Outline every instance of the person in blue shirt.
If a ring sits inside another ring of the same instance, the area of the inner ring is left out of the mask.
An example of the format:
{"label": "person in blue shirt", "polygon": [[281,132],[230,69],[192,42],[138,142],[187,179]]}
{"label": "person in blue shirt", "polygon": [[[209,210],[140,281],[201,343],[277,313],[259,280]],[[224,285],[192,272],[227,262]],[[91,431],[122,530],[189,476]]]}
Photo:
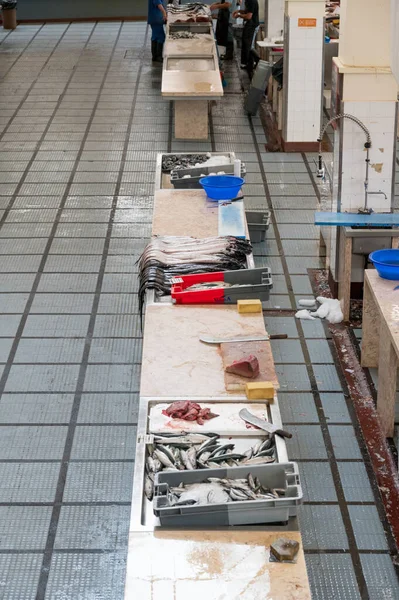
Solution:
{"label": "person in blue shirt", "polygon": [[167,14],[164,5],[164,0],[148,0],[148,17],[147,22],[151,27],[152,33],[151,40],[152,60],[155,62],[162,62],[163,48],[165,37],[164,24],[167,19]]}

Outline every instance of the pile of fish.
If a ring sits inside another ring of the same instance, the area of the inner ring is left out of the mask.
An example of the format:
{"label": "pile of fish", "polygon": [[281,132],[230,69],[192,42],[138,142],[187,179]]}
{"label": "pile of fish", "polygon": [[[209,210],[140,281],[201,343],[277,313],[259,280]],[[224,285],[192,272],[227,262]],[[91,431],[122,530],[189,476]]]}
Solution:
{"label": "pile of fish", "polygon": [[140,314],[141,315],[147,289],[154,289],[157,296],[170,295],[173,277],[187,274],[204,273],[243,269],[246,265],[246,257],[253,251],[249,240],[236,238],[231,236],[225,237],[215,237],[199,239],[188,237],[161,236],[153,238],[146,247],[138,261],[140,285],[138,293]]}
{"label": "pile of fish", "polygon": [[199,165],[207,161],[211,158],[211,153],[203,153],[201,154],[190,154],[186,155],[182,154],[167,154],[163,155],[162,160],[162,172],[168,173],[174,169],[178,169],[192,167]]}
{"label": "pile of fish", "polygon": [[211,12],[208,5],[197,2],[189,3],[181,6],[171,5],[167,5],[168,19],[168,23],[173,23],[206,22],[211,20]]}
{"label": "pile of fish", "polygon": [[179,31],[175,32],[171,32],[168,37],[173,40],[190,39],[195,39],[199,38],[199,35],[190,31]]}
{"label": "pile of fish", "polygon": [[190,401],[175,401],[166,410],[162,410],[162,414],[173,419],[179,419],[187,421],[196,421],[199,425],[203,425],[206,420],[210,420],[220,415],[218,415],[211,412],[210,408],[203,408],[197,403]]}
{"label": "pile of fish", "polygon": [[169,488],[168,502],[170,506],[183,506],[217,504],[242,501],[255,500],[264,500],[277,499],[285,496],[285,489],[274,489],[263,486],[258,478],[249,473],[246,479],[232,479],[211,477],[200,483],[188,484],[181,483],[178,487],[173,487]]}
{"label": "pile of fish", "polygon": [[276,458],[276,450],[274,437],[268,437],[260,441],[243,453],[234,452],[235,447],[234,443],[223,443],[219,441],[220,436],[215,433],[185,433],[179,434],[171,433],[163,434],[154,434],[154,443],[146,445],[148,453],[146,460],[145,494],[148,499],[152,500],[154,488],[154,475],[161,471],[176,471],[243,466],[262,465],[275,462]]}

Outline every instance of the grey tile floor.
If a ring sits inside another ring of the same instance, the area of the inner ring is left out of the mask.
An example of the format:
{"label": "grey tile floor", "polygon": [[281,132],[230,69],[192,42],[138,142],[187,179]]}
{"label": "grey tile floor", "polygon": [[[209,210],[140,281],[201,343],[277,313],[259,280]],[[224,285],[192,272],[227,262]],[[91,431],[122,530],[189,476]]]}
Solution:
{"label": "grey tile floor", "polygon": [[[21,26],[11,34],[0,32],[0,554],[0,599],[8,600],[122,600],[135,449],[141,346],[137,304],[136,261],[150,232],[156,154],[161,151],[234,150],[247,164],[249,179],[248,205],[272,207],[275,216],[266,243],[255,247],[256,263],[271,265],[276,281],[269,308],[294,309],[298,298],[311,292],[306,268],[320,266],[318,234],[310,216],[318,201],[310,156],[266,153],[264,132],[258,117],[250,120],[243,113],[240,80],[234,64],[226,68],[227,87],[224,99],[213,106],[210,140],[201,143],[174,141],[171,126],[171,105],[160,98],[161,71],[151,66],[146,25],[119,22]],[[399,599],[399,589],[375,493],[356,435],[327,332],[320,322],[297,323],[291,313],[265,317],[269,332],[287,332],[289,339],[273,343],[282,390],[281,401],[284,422],[295,433],[288,452],[300,464],[305,494],[301,523],[312,592],[317,600]]]}

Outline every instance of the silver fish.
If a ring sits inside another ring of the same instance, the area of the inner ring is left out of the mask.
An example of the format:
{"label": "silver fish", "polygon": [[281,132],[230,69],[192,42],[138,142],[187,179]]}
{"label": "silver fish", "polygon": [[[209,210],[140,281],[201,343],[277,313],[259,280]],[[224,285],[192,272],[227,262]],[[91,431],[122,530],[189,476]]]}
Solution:
{"label": "silver fish", "polygon": [[253,454],[254,456],[259,452],[261,447],[263,443],[262,439],[261,441],[256,444],[253,448]]}
{"label": "silver fish", "polygon": [[208,438],[208,439],[204,441],[198,449],[198,450],[197,454],[200,455],[203,451],[216,443],[216,438]]}
{"label": "silver fish", "polygon": [[243,492],[239,490],[232,488],[229,490],[229,494],[232,499],[238,501],[244,501],[248,499],[247,495]]}
{"label": "silver fish", "polygon": [[155,457],[166,467],[169,468],[175,468],[174,464],[166,454],[159,449],[156,449],[154,452]]}
{"label": "silver fish", "polygon": [[185,468],[184,464],[183,463],[181,455],[181,450],[175,447],[171,447],[171,452],[173,456],[175,462],[175,466],[180,470],[184,470]]}
{"label": "silver fish", "polygon": [[239,454],[229,453],[228,455],[227,453],[219,456],[216,456],[212,457],[212,462],[222,462],[227,461],[231,459],[243,459],[245,455]]}
{"label": "silver fish", "polygon": [[146,463],[146,468],[148,473],[153,473],[155,472],[155,468],[154,459],[151,457],[153,456],[147,456]]}
{"label": "silver fish", "polygon": [[261,446],[258,453],[268,449],[272,446],[273,442],[272,438],[267,438],[261,445]]}
{"label": "silver fish", "polygon": [[251,473],[249,473],[248,476],[248,483],[250,487],[253,490],[257,490],[255,482]]}
{"label": "silver fish", "polygon": [[252,458],[253,454],[253,449],[252,447],[250,448],[245,452],[242,454],[244,455],[246,459],[248,459]]}
{"label": "silver fish", "polygon": [[211,458],[215,457],[213,456],[218,456],[225,453],[229,450],[233,450],[235,446],[234,444],[225,444],[225,445],[217,447],[211,454]]}
{"label": "silver fish", "polygon": [[206,463],[211,456],[211,452],[206,451],[202,453],[201,454],[201,463]]}
{"label": "silver fish", "polygon": [[269,448],[271,449],[268,449],[261,451],[257,454],[257,457],[267,456],[271,456],[273,455],[275,450],[274,448]]}
{"label": "silver fish", "polygon": [[151,476],[147,474],[145,478],[144,490],[146,498],[150,501],[153,499],[154,489],[154,483],[152,478],[151,480]]}
{"label": "silver fish", "polygon": [[174,454],[170,448],[161,444],[157,444],[157,449],[167,456],[172,464],[174,464],[175,460]]}
{"label": "silver fish", "polygon": [[187,461],[190,466],[191,464],[191,470],[194,470],[196,467],[196,463],[197,453],[195,447],[191,447],[187,452],[186,457],[187,455]]}
{"label": "silver fish", "polygon": [[182,460],[184,465],[187,470],[191,470],[195,469],[196,465],[193,466],[191,461],[188,455],[188,450],[186,451],[182,450],[181,454]]}
{"label": "silver fish", "polygon": [[248,465],[252,465],[265,464],[273,462],[275,462],[275,459],[271,457],[267,456],[263,456],[259,457],[258,456],[247,460],[242,464]]}
{"label": "silver fish", "polygon": [[159,459],[155,456],[153,459],[154,468],[154,472],[156,473],[161,471],[163,466]]}
{"label": "silver fish", "polygon": [[183,500],[180,500],[175,503],[175,506],[188,506],[197,504],[197,500],[193,499],[187,499]]}
{"label": "silver fish", "polygon": [[208,461],[207,466],[210,468],[218,468],[222,465],[220,465],[212,461]]}

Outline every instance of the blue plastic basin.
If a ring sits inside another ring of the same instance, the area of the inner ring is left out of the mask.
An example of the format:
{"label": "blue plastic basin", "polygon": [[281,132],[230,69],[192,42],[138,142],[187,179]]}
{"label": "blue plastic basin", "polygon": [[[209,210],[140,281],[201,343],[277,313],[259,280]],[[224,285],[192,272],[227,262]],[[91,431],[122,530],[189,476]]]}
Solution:
{"label": "blue plastic basin", "polygon": [[384,249],[372,252],[369,257],[370,260],[374,265],[380,277],[385,279],[392,280],[399,280],[399,249]]}
{"label": "blue plastic basin", "polygon": [[199,182],[204,189],[208,197],[212,200],[231,200],[237,197],[245,181],[243,178],[232,175],[215,175],[201,178]]}

